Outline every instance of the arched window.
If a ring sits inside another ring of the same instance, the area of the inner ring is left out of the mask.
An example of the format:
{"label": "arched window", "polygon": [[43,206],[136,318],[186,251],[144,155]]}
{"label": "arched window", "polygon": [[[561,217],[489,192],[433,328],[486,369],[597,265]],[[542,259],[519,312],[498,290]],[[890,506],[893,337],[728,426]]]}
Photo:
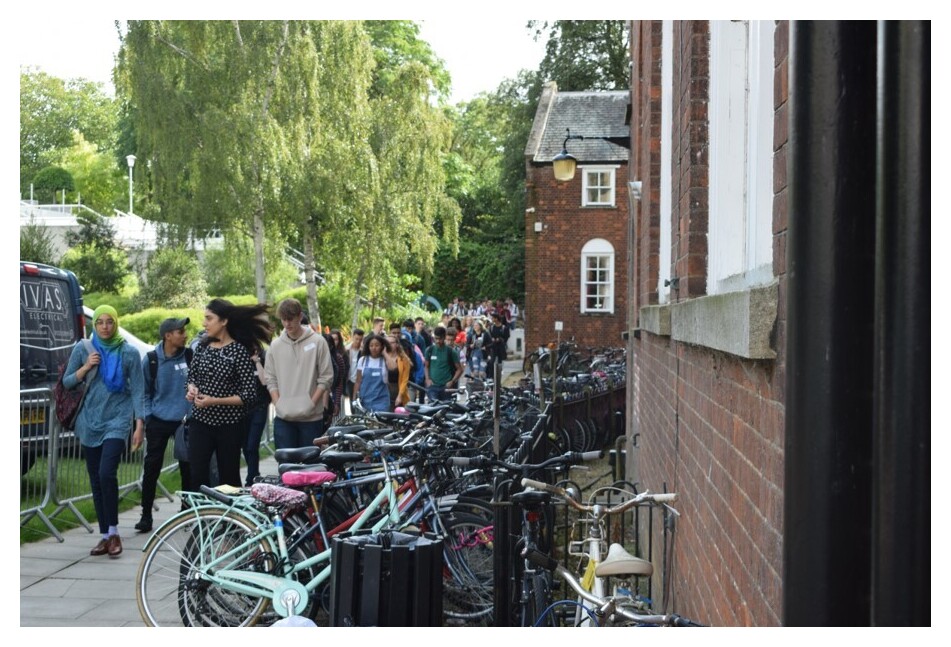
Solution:
{"label": "arched window", "polygon": [[583,247],[581,257],[581,313],[614,313],[614,248],[610,242],[603,239],[597,238],[588,241]]}

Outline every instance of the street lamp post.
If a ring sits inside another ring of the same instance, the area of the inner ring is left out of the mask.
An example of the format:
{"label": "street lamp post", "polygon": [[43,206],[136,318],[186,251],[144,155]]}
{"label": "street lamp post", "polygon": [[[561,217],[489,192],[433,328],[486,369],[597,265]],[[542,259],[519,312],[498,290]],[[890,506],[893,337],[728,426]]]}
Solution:
{"label": "street lamp post", "polygon": [[130,216],[133,212],[133,169],[136,159],[136,155],[131,154],[126,157],[129,171],[129,212]]}

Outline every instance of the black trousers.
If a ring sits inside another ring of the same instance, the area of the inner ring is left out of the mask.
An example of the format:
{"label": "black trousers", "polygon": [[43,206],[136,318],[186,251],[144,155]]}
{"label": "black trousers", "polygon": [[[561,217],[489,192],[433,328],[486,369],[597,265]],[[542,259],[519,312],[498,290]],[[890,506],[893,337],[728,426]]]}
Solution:
{"label": "black trousers", "polygon": [[[169,440],[174,438],[179,421],[165,421],[151,416],[146,422],[145,438],[146,442],[142,483],[142,501],[143,513],[151,514],[154,502],[157,483],[162,467],[166,450]],[[188,462],[179,461],[179,467],[182,483],[181,490],[191,490],[190,467]]]}
{"label": "black trousers", "polygon": [[247,424],[242,420],[235,423],[217,426],[208,425],[191,418],[188,429],[189,459],[191,466],[192,487],[197,491],[201,485],[210,485],[210,462],[213,454],[217,454],[217,463],[219,482],[241,488],[240,467],[240,459]]}

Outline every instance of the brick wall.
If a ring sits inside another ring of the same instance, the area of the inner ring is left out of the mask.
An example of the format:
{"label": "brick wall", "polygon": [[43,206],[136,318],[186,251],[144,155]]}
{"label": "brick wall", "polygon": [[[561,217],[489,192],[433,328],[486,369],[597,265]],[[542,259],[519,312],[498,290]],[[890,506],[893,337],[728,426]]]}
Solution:
{"label": "brick wall", "polygon": [[[788,23],[779,22],[776,29],[773,238],[774,274],[779,280],[779,313],[775,331],[776,360],[754,361],[644,332],[639,340],[632,337],[632,423],[639,434],[638,473],[642,488],[674,491],[680,494],[671,569],[669,609],[713,625],[740,626],[780,625],[782,604],[783,476],[786,293],[785,286]],[[674,106],[672,274],[681,278],[679,293],[670,293],[673,301],[703,295],[706,281],[707,161],[706,95],[709,87],[708,26],[702,21],[674,22]],[[635,113],[631,119],[646,136],[633,135],[632,178],[646,182],[638,232],[637,284],[641,305],[656,303],[656,270],[651,251],[658,246],[653,218],[656,196],[655,158],[659,160],[659,138],[653,135],[661,117],[654,108],[653,93],[660,42],[659,22],[633,21],[633,80]]]}
{"label": "brick wall", "polygon": [[[527,205],[535,208],[535,213],[527,213],[525,218],[526,264],[525,345],[527,352],[556,340],[554,321],[563,321],[562,340],[573,336],[580,347],[619,346],[623,344],[621,334],[625,326],[627,283],[627,226],[628,200],[626,163],[616,170],[615,204],[613,208],[581,207],[582,190],[580,169],[571,182],[555,182],[550,165],[534,166],[530,164],[527,169]],[[587,241],[602,237],[614,246],[614,314],[581,314],[581,250]],[[537,234],[534,229],[535,222],[542,222],[544,230]]]}

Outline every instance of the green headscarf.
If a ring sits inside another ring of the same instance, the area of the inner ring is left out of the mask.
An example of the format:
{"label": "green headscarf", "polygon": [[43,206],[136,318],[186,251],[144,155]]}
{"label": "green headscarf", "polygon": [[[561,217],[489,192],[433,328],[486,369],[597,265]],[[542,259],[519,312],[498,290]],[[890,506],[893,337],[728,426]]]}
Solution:
{"label": "green headscarf", "polygon": [[[92,323],[93,331],[103,346],[112,349],[117,347],[124,341],[119,331],[119,320],[117,312],[113,306],[103,304],[96,308],[92,317]],[[112,337],[105,339],[100,337],[96,329],[95,323],[101,314],[106,314],[112,317],[115,325]]]}

